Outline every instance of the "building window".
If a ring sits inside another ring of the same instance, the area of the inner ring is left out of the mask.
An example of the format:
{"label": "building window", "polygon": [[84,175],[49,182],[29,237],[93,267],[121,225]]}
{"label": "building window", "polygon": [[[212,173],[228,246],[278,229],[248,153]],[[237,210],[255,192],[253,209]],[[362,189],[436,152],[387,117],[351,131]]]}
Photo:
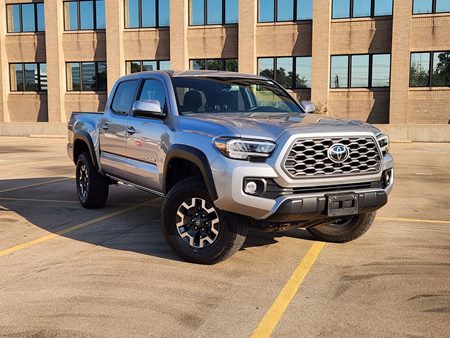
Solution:
{"label": "building window", "polygon": [[270,57],[258,58],[258,74],[273,79],[286,88],[291,89],[300,89],[311,88],[311,56],[304,56],[300,57],[277,57],[279,58]]}
{"label": "building window", "polygon": [[353,18],[370,17],[387,16],[391,16],[393,8],[393,0],[333,0],[332,9],[332,19]]}
{"label": "building window", "polygon": [[259,0],[258,15],[258,22],[272,22],[279,21],[277,22],[289,21],[312,20],[312,0]]}
{"label": "building window", "polygon": [[80,0],[76,1],[64,1],[64,27],[66,31],[93,30],[98,30],[105,29],[105,0]]}
{"label": "building window", "polygon": [[390,74],[391,54],[359,54],[357,55],[341,55],[331,56],[330,88],[385,88],[390,86]]}
{"label": "building window", "polygon": [[10,71],[10,86],[11,92],[38,92],[47,91],[47,65],[44,63],[12,63],[9,65]]}
{"label": "building window", "polygon": [[131,29],[136,28],[151,28],[168,27],[170,24],[170,0],[125,0],[125,28]]}
{"label": "building window", "polygon": [[446,87],[450,86],[450,52],[429,52],[411,53],[410,76],[410,87]]}
{"label": "building window", "polygon": [[190,68],[197,70],[210,70],[225,71],[238,72],[238,59],[191,59],[190,62]]}
{"label": "building window", "polygon": [[45,31],[44,3],[25,3],[21,4],[9,4],[6,6],[7,10],[7,30],[9,33],[32,32],[41,32]]}
{"label": "building window", "polygon": [[413,14],[421,14],[442,13],[446,13],[450,12],[450,1],[448,0],[414,0],[413,5]]}
{"label": "building window", "polygon": [[164,70],[168,70],[171,68],[170,61],[166,60],[137,60],[133,61],[127,61],[126,64],[126,74],[130,74],[138,72],[147,71]]}
{"label": "building window", "polygon": [[106,62],[68,62],[66,65],[67,87],[67,91],[107,91],[107,71]]}
{"label": "building window", "polygon": [[221,25],[238,23],[238,17],[239,9],[238,0],[189,0],[189,8],[190,18],[189,23],[191,26],[214,25]]}

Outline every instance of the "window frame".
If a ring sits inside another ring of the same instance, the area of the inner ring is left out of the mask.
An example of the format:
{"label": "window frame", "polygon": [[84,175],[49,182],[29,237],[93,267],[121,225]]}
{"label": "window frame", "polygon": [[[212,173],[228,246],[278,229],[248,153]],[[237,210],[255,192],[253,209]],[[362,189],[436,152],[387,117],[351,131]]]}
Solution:
{"label": "window frame", "polygon": [[[143,72],[143,63],[146,62],[156,62],[157,66],[157,69],[154,71],[161,71],[160,67],[160,63],[163,62],[170,62],[170,60],[168,59],[159,59],[157,60],[126,60],[125,63],[126,71],[126,75],[134,74],[136,73]],[[133,72],[128,73],[127,70],[127,64],[132,62],[139,62],[140,66],[140,71],[136,72],[133,73]]]}
{"label": "window frame", "polygon": [[412,56],[414,54],[428,54],[429,56],[428,68],[429,72],[428,76],[427,85],[422,86],[414,85],[416,86],[411,86],[411,73],[409,70],[409,88],[449,88],[450,84],[446,86],[433,86],[433,82],[434,60],[434,54],[439,52],[450,53],[450,50],[437,50],[435,51],[418,51],[410,52],[410,61],[409,68],[411,68]]}
{"label": "window frame", "polygon": [[[272,58],[273,60],[273,71],[274,77],[272,80],[276,81],[278,84],[276,77],[277,72],[278,68],[278,64],[277,59],[280,58],[291,58],[293,63],[292,72],[293,70],[293,75],[292,80],[291,87],[287,87],[281,86],[284,88],[290,90],[311,90],[311,87],[301,88],[303,87],[297,87],[296,78],[297,75],[299,75],[297,72],[297,58],[305,58],[307,57],[312,59],[312,55],[299,55],[295,56],[270,56],[258,57],[257,59],[258,75],[260,75],[259,70],[259,60],[262,59],[268,59]],[[312,74],[312,66],[311,68],[311,76]],[[310,80],[312,83],[312,78]]]}
{"label": "window frame", "polygon": [[[379,89],[388,89],[391,87],[392,73],[392,52],[378,52],[376,53],[366,53],[344,54],[336,54],[330,55],[330,60],[329,73],[330,75],[328,80],[329,84],[329,90],[337,90],[366,89],[370,90]],[[352,87],[352,81],[351,77],[352,73],[351,68],[352,70],[352,56],[357,56],[360,55],[369,56],[368,71],[368,87]],[[373,86],[373,55],[390,55],[389,72],[389,86]],[[342,87],[336,88],[331,86],[331,71],[332,63],[331,61],[332,57],[336,57],[339,56],[348,56],[347,81],[347,87]]]}
{"label": "window frame", "polygon": [[[236,60],[237,62],[238,68],[239,66],[239,59],[237,58],[200,58],[196,59],[189,59],[189,69],[193,70],[197,70],[191,67],[192,62],[195,61],[204,61],[205,65],[205,69],[203,70],[212,70],[207,68],[208,61],[216,61],[220,60],[222,65],[221,70],[222,71],[226,71],[226,60]],[[238,69],[236,72],[237,72],[240,70]],[[234,72],[232,71],[228,71],[229,72]]]}
{"label": "window frame", "polygon": [[[47,93],[49,89],[45,90],[42,90],[41,71],[41,64],[46,64],[46,62],[12,62],[8,64],[9,76],[10,92],[15,93]],[[38,89],[37,91],[31,90],[25,90],[25,65],[28,64],[33,64],[37,66],[38,84]],[[23,70],[22,71],[22,81],[24,88],[23,90],[13,90],[12,87],[11,69],[11,65],[21,65]],[[48,81],[47,83],[47,89],[48,87]]]}
{"label": "window frame", "polygon": [[413,0],[412,3],[412,14],[413,16],[422,15],[428,15],[443,14],[450,13],[450,9],[449,11],[441,12],[437,12],[436,9],[437,5],[436,7],[437,0],[431,0],[432,2],[432,9],[431,13],[414,13],[414,4],[415,0]]}
{"label": "window frame", "polygon": [[[6,15],[6,30],[8,34],[25,34],[27,33],[32,34],[41,33],[45,33],[45,13],[44,16],[44,30],[38,30],[39,25],[38,22],[38,15],[37,6],[39,5],[43,5],[45,9],[45,5],[43,1],[40,2],[36,2],[16,3],[8,3],[5,5]],[[23,13],[22,9],[23,5],[33,5],[34,15],[34,27],[35,25],[34,31],[24,31],[23,28],[23,17],[22,13]],[[12,31],[9,30],[8,17],[8,7],[11,6],[19,6],[19,22],[20,30],[16,32]]]}
{"label": "window frame", "polygon": [[[66,92],[73,93],[79,93],[83,92],[88,93],[106,93],[107,91],[107,87],[106,90],[100,90],[98,89],[99,85],[98,81],[96,81],[96,86],[95,90],[83,90],[83,63],[94,63],[95,65],[95,77],[98,78],[98,73],[99,75],[98,69],[99,63],[105,63],[106,65],[106,74],[108,73],[107,70],[107,61],[66,61],[65,64],[66,87]],[[68,69],[67,65],[70,64],[74,64],[76,63],[80,64],[79,65],[80,73],[80,90],[69,90],[68,87]]]}
{"label": "window frame", "polygon": [[[204,3],[203,23],[202,25],[192,24],[191,21],[191,1],[193,0],[189,0],[188,3],[188,26],[191,27],[213,26],[234,26],[238,25],[239,21],[239,12],[238,14],[238,22],[234,23],[226,23],[226,0],[221,0],[222,14],[222,18],[221,23],[217,24],[217,23],[208,24],[207,17],[208,4],[208,0],[202,0]],[[239,11],[239,7],[238,10]]]}
{"label": "window frame", "polygon": [[[63,3],[63,20],[64,32],[90,31],[104,31],[107,29],[105,28],[97,28],[97,0],[64,0]],[[80,3],[84,1],[92,1],[93,3],[93,13],[92,11],[93,19],[93,28],[91,29],[81,29],[81,26]],[[72,30],[70,29],[66,29],[66,21],[65,8],[66,8],[65,4],[67,3],[71,3],[76,1],[77,5],[77,29]],[[105,13],[105,27],[106,25],[106,11]],[[105,11],[106,9],[106,2],[107,0],[104,1],[105,5]]]}
{"label": "window frame", "polygon": [[[311,19],[298,19],[297,17],[298,1],[300,0],[293,0],[293,19],[291,20],[278,20],[278,0],[273,0],[274,2],[274,9],[273,7],[274,15],[274,20],[272,21],[260,21],[260,0],[258,0],[257,3],[257,23],[260,24],[278,22],[282,23],[291,22],[311,22],[313,19],[313,12]],[[311,1],[314,2],[314,0]]]}
{"label": "window frame", "polygon": [[[126,6],[126,0],[123,0],[124,6],[124,29],[127,30],[149,29],[154,29],[169,28],[170,26],[170,12],[169,15],[169,25],[161,25],[159,24],[160,18],[159,8],[160,4],[160,0],[155,0],[155,26],[143,26],[142,22],[143,22],[142,18],[143,20],[142,14],[143,16],[142,7],[142,0],[138,0],[138,18],[139,20],[138,27],[127,27],[127,22],[126,13],[127,15]],[[169,4],[169,12],[170,10],[170,2]]]}
{"label": "window frame", "polygon": [[371,2],[370,7],[370,15],[366,16],[359,16],[355,17],[353,14],[354,10],[354,1],[356,0],[348,0],[349,2],[349,16],[347,17],[343,17],[335,18],[333,15],[334,1],[336,1],[337,0],[332,0],[331,7],[331,20],[341,20],[356,19],[373,18],[371,19],[380,18],[386,18],[391,17],[393,16],[394,8],[394,0],[391,1],[391,14],[389,15],[375,15],[375,2],[378,0],[367,0]]}
{"label": "window frame", "polygon": [[142,84],[142,79],[127,79],[120,81],[116,86],[110,103],[107,109],[108,109],[115,115],[124,117],[126,116],[130,116],[132,108],[126,114],[122,112],[118,112],[113,109],[113,104],[117,94],[119,88],[121,84],[128,82],[131,82],[136,81],[137,85],[135,90],[133,100],[133,104],[137,99],[139,91],[140,93],[140,88]]}

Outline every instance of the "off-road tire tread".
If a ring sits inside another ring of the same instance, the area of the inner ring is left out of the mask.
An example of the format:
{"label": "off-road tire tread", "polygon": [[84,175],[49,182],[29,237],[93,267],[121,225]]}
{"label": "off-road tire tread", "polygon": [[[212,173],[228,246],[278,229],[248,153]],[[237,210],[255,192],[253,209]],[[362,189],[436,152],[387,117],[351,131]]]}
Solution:
{"label": "off-road tire tread", "polygon": [[78,157],[77,162],[77,169],[78,171],[78,166],[81,160],[86,164],[88,168],[89,178],[89,191],[87,200],[83,202],[80,199],[80,202],[84,208],[91,209],[96,209],[101,208],[105,205],[108,198],[109,190],[109,182],[108,178],[100,174],[93,164],[89,152],[84,152]]}

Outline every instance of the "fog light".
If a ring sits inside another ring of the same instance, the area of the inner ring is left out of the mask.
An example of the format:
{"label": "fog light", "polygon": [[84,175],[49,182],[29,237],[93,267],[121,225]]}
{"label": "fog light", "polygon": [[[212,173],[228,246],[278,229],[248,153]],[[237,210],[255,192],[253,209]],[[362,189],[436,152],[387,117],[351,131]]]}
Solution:
{"label": "fog light", "polygon": [[392,169],[385,171],[383,177],[383,183],[385,187],[389,186],[391,184],[392,180]]}
{"label": "fog light", "polygon": [[248,181],[245,185],[245,190],[244,188],[245,193],[253,195],[257,193],[258,189],[258,184],[256,182],[252,181]]}

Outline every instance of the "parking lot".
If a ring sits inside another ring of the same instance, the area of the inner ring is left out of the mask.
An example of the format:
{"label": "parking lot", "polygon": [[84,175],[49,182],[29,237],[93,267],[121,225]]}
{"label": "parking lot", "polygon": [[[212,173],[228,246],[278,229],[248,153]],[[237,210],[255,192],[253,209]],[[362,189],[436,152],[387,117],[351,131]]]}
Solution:
{"label": "parking lot", "polygon": [[[85,210],[77,203],[74,179],[74,167],[66,155],[64,139],[22,138],[0,137],[0,336],[70,336],[245,337],[266,332],[279,337],[346,336],[424,336],[444,337],[450,334],[450,144],[403,143],[391,145],[396,162],[395,186],[388,205],[379,212],[376,222],[367,234],[354,243],[318,245],[305,231],[296,230],[285,233],[262,233],[251,231],[242,250],[226,261],[214,266],[193,265],[179,260],[166,244],[159,228],[161,199],[126,186],[112,186],[107,207],[99,210]],[[317,259],[310,259],[313,245]]]}

